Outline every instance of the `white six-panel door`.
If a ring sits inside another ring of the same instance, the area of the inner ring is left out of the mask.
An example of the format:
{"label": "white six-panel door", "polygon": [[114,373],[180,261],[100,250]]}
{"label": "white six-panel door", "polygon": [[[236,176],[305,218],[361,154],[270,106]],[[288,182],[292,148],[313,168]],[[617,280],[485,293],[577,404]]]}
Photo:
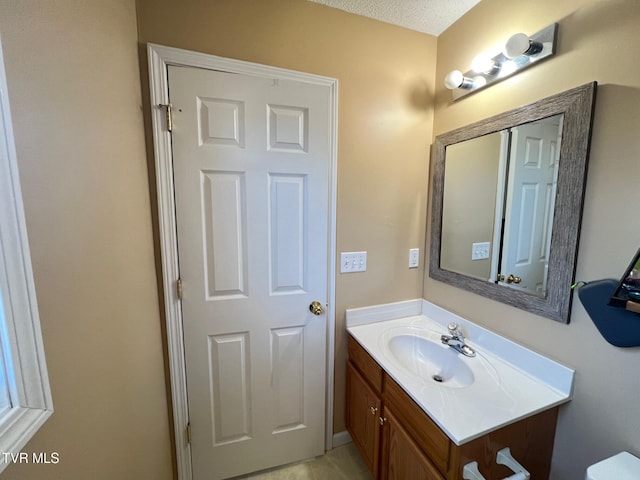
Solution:
{"label": "white six-panel door", "polygon": [[513,127],[509,172],[505,230],[503,248],[502,273],[505,278],[512,274],[522,280],[519,284],[509,284],[512,287],[543,295],[546,291],[546,283],[549,249],[554,208],[559,156],[560,119],[547,119]]}
{"label": "white six-panel door", "polygon": [[319,455],[324,452],[325,412],[326,314],[313,315],[308,308],[312,300],[327,305],[329,230],[329,87],[301,82],[175,66],[168,66],[169,94],[173,112],[172,138],[179,266],[183,289],[183,321],[193,474],[196,480],[226,478]]}

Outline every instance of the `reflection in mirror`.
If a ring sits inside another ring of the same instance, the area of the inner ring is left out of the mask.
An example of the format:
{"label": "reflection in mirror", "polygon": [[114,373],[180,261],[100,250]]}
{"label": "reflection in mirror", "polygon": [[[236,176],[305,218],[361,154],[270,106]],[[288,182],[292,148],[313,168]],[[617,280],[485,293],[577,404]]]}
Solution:
{"label": "reflection in mirror", "polygon": [[436,137],[434,150],[429,277],[554,320],[568,322],[571,304],[571,286],[574,278],[596,86],[593,82]]}
{"label": "reflection in mirror", "polygon": [[502,186],[504,182],[504,169],[500,165],[506,163],[508,130],[475,138],[446,147],[446,156],[442,221],[441,268],[489,281],[495,281],[497,272],[492,271],[492,264],[497,262],[498,252],[493,250],[500,242],[500,231],[496,234],[495,223],[502,218],[502,214],[496,215],[496,208],[502,209]]}
{"label": "reflection in mirror", "polygon": [[447,146],[446,152],[442,222],[441,268],[542,296],[546,295],[546,286],[562,127],[562,115],[553,116]]}
{"label": "reflection in mirror", "polygon": [[500,272],[497,281],[533,294],[545,296],[548,272],[550,247],[552,231],[562,130],[562,114],[511,128],[510,150],[508,166],[508,177],[505,202],[504,227],[502,243]]}

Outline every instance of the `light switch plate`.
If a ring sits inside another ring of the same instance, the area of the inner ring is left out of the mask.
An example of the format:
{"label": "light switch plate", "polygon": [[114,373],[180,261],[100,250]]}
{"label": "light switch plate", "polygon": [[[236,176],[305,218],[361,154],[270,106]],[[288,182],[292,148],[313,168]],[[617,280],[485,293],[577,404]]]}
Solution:
{"label": "light switch plate", "polygon": [[413,249],[409,249],[408,266],[410,268],[417,268],[419,265],[419,248],[411,248]]}
{"label": "light switch plate", "polygon": [[490,242],[481,242],[477,243],[472,243],[472,256],[471,260],[479,260],[488,259],[490,255]]}
{"label": "light switch plate", "polygon": [[340,255],[340,273],[347,273],[362,272],[366,271],[367,253],[366,251],[362,252],[342,252]]}

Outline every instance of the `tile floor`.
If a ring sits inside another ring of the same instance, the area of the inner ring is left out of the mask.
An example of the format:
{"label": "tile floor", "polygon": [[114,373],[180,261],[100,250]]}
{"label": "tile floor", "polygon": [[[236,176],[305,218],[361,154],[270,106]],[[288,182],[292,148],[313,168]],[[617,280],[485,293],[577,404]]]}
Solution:
{"label": "tile floor", "polygon": [[303,462],[246,476],[239,477],[235,480],[245,479],[258,480],[372,480],[372,477],[354,445],[350,442],[349,444],[336,448],[328,452],[323,456]]}

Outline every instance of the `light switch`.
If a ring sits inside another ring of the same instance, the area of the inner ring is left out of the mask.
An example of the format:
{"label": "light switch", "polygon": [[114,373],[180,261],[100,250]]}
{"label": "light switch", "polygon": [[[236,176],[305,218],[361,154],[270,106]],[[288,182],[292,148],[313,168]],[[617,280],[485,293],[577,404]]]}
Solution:
{"label": "light switch", "polygon": [[362,252],[342,252],[340,255],[340,273],[347,273],[362,272],[366,271],[367,253],[366,251]]}

